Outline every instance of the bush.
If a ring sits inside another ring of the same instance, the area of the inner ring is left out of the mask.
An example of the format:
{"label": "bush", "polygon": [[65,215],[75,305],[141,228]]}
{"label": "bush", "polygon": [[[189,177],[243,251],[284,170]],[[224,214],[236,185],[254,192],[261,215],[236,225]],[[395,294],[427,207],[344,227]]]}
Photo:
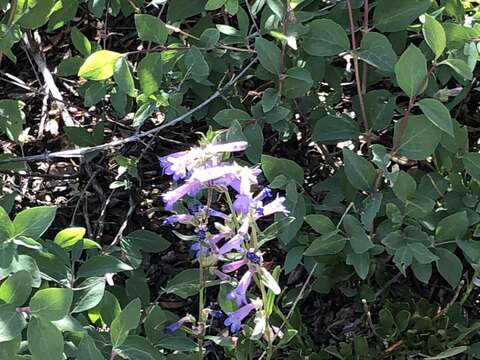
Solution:
{"label": "bush", "polygon": [[480,259],[480,155],[478,149],[478,96],[477,71],[480,5],[476,1],[446,0],[294,0],[41,0],[0,0],[0,81],[1,182],[0,215],[0,359],[259,359],[447,359],[480,358],[476,301]]}

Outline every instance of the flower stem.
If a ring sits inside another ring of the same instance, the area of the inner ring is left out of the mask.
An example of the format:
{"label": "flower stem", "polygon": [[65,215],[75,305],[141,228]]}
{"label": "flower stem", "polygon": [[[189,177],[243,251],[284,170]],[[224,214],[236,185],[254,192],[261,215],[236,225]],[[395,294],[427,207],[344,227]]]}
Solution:
{"label": "flower stem", "polygon": [[[205,291],[206,283],[204,261],[204,253],[203,248],[204,244],[200,240],[199,261],[199,298],[198,321],[198,326],[199,330],[198,343],[199,350],[198,355],[198,359],[201,360],[204,358],[203,347],[203,342],[205,334],[205,315],[204,311],[205,303]],[[207,210],[211,206],[213,194],[213,189],[209,187],[207,195]],[[204,226],[207,226],[209,217],[208,211],[206,211],[203,221]]]}
{"label": "flower stem", "polygon": [[[273,352],[273,340],[271,334],[269,322],[269,315],[265,310],[266,322],[265,333],[268,344],[267,353],[267,359],[271,359]],[[249,217],[250,215],[252,225],[251,229],[251,248],[252,246],[256,251],[258,247],[258,241],[256,224],[252,213],[250,212]],[[257,271],[254,275],[255,281],[260,290],[262,297],[263,307],[267,302],[267,292],[263,283]]]}

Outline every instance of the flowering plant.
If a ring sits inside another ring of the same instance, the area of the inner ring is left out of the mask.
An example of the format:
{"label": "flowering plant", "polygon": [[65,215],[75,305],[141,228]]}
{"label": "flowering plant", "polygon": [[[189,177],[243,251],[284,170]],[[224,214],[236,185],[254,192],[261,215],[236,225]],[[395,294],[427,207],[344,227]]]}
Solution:
{"label": "flowering plant", "polygon": [[[233,335],[242,329],[242,324],[251,313],[255,313],[255,325],[250,338],[260,339],[263,335],[271,346],[273,333],[269,325],[267,313],[264,308],[268,291],[275,295],[280,294],[281,289],[275,279],[265,266],[261,246],[258,241],[259,227],[256,221],[275,213],[282,213],[287,216],[289,212],[284,205],[285,198],[277,195],[273,200],[267,201],[273,194],[269,188],[260,188],[257,180],[262,171],[257,167],[249,167],[230,160],[224,160],[228,153],[241,152],[247,148],[247,142],[241,141],[226,143],[217,143],[218,136],[213,136],[213,142],[204,137],[199,146],[159,158],[160,164],[166,174],[171,175],[174,180],[184,182],[173,189],[162,195],[167,210],[172,210],[182,202],[190,198],[204,199],[205,203],[197,202],[190,206],[188,213],[179,213],[169,216],[165,220],[166,225],[177,223],[192,225],[196,234],[196,241],[190,246],[200,266],[200,281],[204,282],[206,271],[217,276],[221,281],[235,284],[226,296],[236,304],[237,310],[228,313],[223,322]],[[204,284],[200,284],[199,314],[196,329],[199,340],[200,353],[202,353],[202,341],[206,332],[205,321],[208,315],[219,318],[223,315],[220,311],[204,308]],[[187,315],[165,329],[169,333],[174,333],[186,323],[194,323],[194,317]],[[224,198],[228,212],[216,208]],[[253,283],[257,285],[259,297],[254,296]],[[230,194],[232,190],[235,195],[234,200]]]}

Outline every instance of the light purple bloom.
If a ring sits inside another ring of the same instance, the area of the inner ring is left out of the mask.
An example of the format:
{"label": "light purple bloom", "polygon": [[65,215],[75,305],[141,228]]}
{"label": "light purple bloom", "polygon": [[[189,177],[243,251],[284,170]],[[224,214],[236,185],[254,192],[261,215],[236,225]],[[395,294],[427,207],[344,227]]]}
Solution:
{"label": "light purple bloom", "polygon": [[215,153],[237,152],[239,152],[245,150],[248,146],[248,142],[244,141],[236,141],[238,142],[234,142],[222,144],[218,144],[208,145],[206,149],[208,151]]}
{"label": "light purple bloom", "polygon": [[232,333],[234,333],[238,332],[241,328],[241,324],[244,319],[249,315],[252,310],[256,309],[256,305],[254,303],[250,303],[245,305],[236,311],[232,313],[231,312],[225,321],[224,320],[224,325],[229,326]]}
{"label": "light purple bloom", "polygon": [[165,225],[171,225],[178,222],[183,223],[188,223],[193,220],[193,216],[188,214],[180,214],[176,215],[173,215],[166,217],[163,223]]}
{"label": "light purple bloom", "polygon": [[257,219],[264,216],[268,216],[272,214],[281,212],[285,215],[288,215],[290,213],[288,209],[284,206],[284,203],[286,199],[284,197],[280,197],[277,195],[276,199],[275,199],[269,203],[258,208],[257,207],[257,212],[254,217]]}
{"label": "light purple bloom", "polygon": [[191,315],[186,315],[177,321],[164,328],[164,333],[169,335],[174,333],[175,332],[182,327],[184,323],[193,321]]}
{"label": "light purple bloom", "polygon": [[248,269],[250,270],[246,271],[240,280],[236,288],[229,293],[227,297],[231,300],[235,300],[238,306],[247,304],[247,299],[246,294],[253,278],[254,270]]}
{"label": "light purple bloom", "polygon": [[242,245],[243,245],[245,237],[243,234],[236,234],[233,238],[229,240],[222,246],[218,249],[218,254],[222,255],[232,251],[233,250],[242,251],[243,249]]}
{"label": "light purple bloom", "polygon": [[193,196],[201,190],[202,186],[201,182],[195,181],[187,182],[173,190],[167,192],[162,195],[162,198],[165,203],[165,210],[172,210],[175,203],[185,195],[189,194]]}
{"label": "light purple bloom", "polygon": [[248,263],[246,258],[243,259],[239,260],[228,263],[223,265],[222,267],[222,271],[225,273],[229,273],[237,270]]}
{"label": "light purple bloom", "polygon": [[261,211],[261,207],[263,206],[262,200],[268,197],[272,197],[272,190],[266,187],[260,191],[253,199],[251,196],[251,194],[247,195],[238,194],[233,204],[234,209],[239,213],[248,214],[250,208],[254,209],[256,212]]}
{"label": "light purple bloom", "polygon": [[224,144],[209,144],[204,148],[194,147],[187,151],[183,151],[171,154],[163,157],[159,157],[160,164],[166,175],[172,175],[174,180],[178,180],[183,179],[189,176],[195,167],[206,166],[216,166],[221,159],[217,156],[219,153],[244,151],[248,146],[248,142],[243,141]]}
{"label": "light purple bloom", "polygon": [[174,180],[184,179],[187,175],[192,166],[191,153],[190,151],[184,151],[175,153],[162,157],[158,157],[160,162],[160,166],[164,169],[165,174],[173,176]]}

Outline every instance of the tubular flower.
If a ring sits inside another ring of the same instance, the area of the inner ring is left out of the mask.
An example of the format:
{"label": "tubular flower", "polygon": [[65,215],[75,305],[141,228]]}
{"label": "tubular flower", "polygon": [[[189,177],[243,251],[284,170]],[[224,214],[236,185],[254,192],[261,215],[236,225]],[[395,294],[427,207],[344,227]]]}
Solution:
{"label": "tubular flower", "polygon": [[241,328],[241,324],[244,319],[249,315],[251,311],[258,309],[261,305],[261,302],[257,300],[247,304],[243,306],[236,311],[229,314],[229,315],[224,322],[224,325],[229,326],[232,333],[238,332]]}
{"label": "tubular flower", "polygon": [[186,214],[179,214],[177,215],[173,215],[169,216],[164,220],[163,225],[171,225],[178,222],[181,223],[188,223],[192,221],[194,217],[192,215]]}
{"label": "tubular flower", "polygon": [[169,335],[172,334],[182,327],[185,323],[194,321],[194,318],[190,315],[186,315],[177,321],[169,325],[164,328],[164,333]]}
{"label": "tubular flower", "polygon": [[248,143],[244,141],[239,141],[225,144],[210,144],[203,148],[195,147],[187,151],[182,151],[158,158],[161,166],[164,170],[165,174],[172,176],[175,181],[188,177],[194,168],[202,166],[214,166],[218,164],[219,160],[219,154],[227,152],[237,152],[245,150],[248,147]]}
{"label": "tubular flower", "polygon": [[249,270],[245,272],[238,284],[237,287],[228,294],[228,298],[231,300],[235,300],[238,306],[244,305],[247,304],[247,299],[246,294],[250,285],[255,271],[249,269]]}

